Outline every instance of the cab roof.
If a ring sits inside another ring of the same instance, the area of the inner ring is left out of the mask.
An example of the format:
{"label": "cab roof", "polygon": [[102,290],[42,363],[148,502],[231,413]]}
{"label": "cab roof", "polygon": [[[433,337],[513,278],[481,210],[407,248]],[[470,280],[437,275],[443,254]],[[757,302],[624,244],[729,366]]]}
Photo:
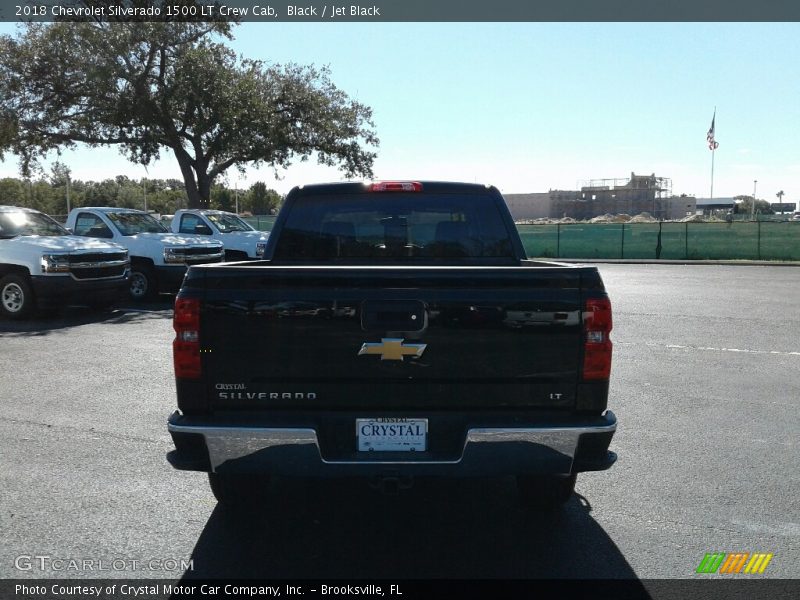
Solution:
{"label": "cab roof", "polygon": [[207,209],[190,208],[186,209],[180,209],[175,212],[175,216],[182,213],[193,212],[204,214],[226,214],[238,216],[237,214],[233,212],[214,209]]}
{"label": "cab roof", "polygon": [[91,210],[108,213],[113,212],[132,212],[144,214],[152,214],[142,210],[130,208],[120,207],[91,207],[88,206],[84,207],[77,207],[72,210]]}
{"label": "cab roof", "polygon": [[[298,186],[291,190],[290,195],[313,195],[391,193],[395,193],[399,191],[406,191],[410,193],[455,193],[481,195],[492,194],[499,194],[499,190],[495,187],[490,185],[474,183],[414,180],[379,180],[375,181],[355,182],[344,182],[313,184]],[[392,185],[404,184],[414,186],[415,189],[399,190],[380,190],[374,188],[382,184]]]}

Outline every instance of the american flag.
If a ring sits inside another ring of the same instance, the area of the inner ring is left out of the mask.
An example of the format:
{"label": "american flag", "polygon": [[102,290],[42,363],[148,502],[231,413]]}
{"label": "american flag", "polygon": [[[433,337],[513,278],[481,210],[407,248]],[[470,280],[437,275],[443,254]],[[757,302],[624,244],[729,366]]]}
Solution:
{"label": "american flag", "polygon": [[707,139],[708,145],[710,150],[715,150],[719,144],[715,140],[715,113],[712,119],[711,125],[707,135]]}

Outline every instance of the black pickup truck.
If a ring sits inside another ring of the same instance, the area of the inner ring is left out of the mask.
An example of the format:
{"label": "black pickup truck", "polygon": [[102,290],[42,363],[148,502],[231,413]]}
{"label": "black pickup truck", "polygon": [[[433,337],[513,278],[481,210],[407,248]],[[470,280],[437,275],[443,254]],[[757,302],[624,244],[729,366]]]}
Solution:
{"label": "black pickup truck", "polygon": [[176,469],[208,472],[212,489],[219,502],[231,503],[250,498],[270,475],[309,476],[369,476],[387,491],[408,485],[414,476],[516,476],[522,499],[531,506],[554,507],[572,495],[577,472],[607,470],[617,459],[608,449],[617,421],[607,406],[611,360],[611,306],[597,268],[528,260],[504,200],[496,187],[443,182],[381,182],[310,185],[292,189],[279,213],[262,261],[192,266],[175,301],[173,346],[178,408],[167,424],[176,448],[167,457]]}

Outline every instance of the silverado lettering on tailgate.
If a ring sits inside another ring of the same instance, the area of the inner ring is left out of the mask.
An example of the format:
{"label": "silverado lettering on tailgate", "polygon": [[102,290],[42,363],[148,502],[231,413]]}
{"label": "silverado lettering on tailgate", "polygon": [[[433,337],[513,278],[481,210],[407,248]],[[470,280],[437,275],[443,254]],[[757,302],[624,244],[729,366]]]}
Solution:
{"label": "silverado lettering on tailgate", "polygon": [[283,399],[312,400],[317,398],[316,393],[312,392],[302,393],[304,392],[218,392],[218,396],[220,400],[264,400],[268,399],[272,400]]}

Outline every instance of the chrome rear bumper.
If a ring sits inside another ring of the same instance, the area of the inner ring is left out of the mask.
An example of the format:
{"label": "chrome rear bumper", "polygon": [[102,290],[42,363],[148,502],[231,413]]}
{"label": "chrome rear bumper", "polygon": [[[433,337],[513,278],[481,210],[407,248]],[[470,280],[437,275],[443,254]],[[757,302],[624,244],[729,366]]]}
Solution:
{"label": "chrome rear bumper", "polygon": [[315,428],[229,426],[195,422],[176,413],[170,420],[168,428],[177,448],[167,456],[174,467],[184,470],[262,472],[287,475],[321,476],[373,475],[388,471],[420,475],[485,476],[525,473],[568,473],[609,468],[617,459],[607,448],[616,429],[616,416],[609,410],[605,415],[572,425],[517,427],[475,427],[467,429],[460,455],[445,457],[428,452],[354,452],[347,456],[325,457]]}

